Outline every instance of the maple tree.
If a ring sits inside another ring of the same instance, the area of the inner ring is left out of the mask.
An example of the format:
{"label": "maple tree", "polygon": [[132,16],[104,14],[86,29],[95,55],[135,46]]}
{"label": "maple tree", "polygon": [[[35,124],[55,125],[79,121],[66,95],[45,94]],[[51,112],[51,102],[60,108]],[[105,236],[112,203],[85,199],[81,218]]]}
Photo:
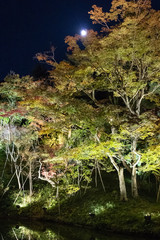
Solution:
{"label": "maple tree", "polygon": [[2,173],[1,179],[3,180],[5,169],[9,163],[11,166],[11,171],[12,175],[7,185],[6,190],[16,175],[19,191],[19,192],[24,191],[25,184],[29,181],[30,196],[32,195],[33,183],[32,185],[33,167],[35,164],[37,156],[35,156],[34,150],[36,143],[38,135],[35,127],[31,124],[29,124],[28,112],[20,105],[20,101],[23,99],[25,90],[29,88],[28,82],[31,83],[31,77],[28,76],[20,78],[19,75],[13,74],[9,74],[1,84],[0,88],[1,100],[0,104],[1,106],[1,115],[0,113],[1,124],[0,128],[2,149],[5,149],[6,159]]}
{"label": "maple tree", "polygon": [[119,1],[113,0],[110,12],[104,17],[105,13],[103,13],[101,8],[93,6],[94,10],[90,12],[92,20],[96,23],[103,22],[104,24],[113,21],[120,21],[121,23],[111,28],[111,33],[104,37],[100,40],[101,46],[101,50],[97,50],[97,54],[94,52],[97,58],[97,70],[99,76],[103,74],[103,84],[105,88],[113,92],[115,96],[120,97],[123,101],[131,113],[139,116],[141,112],[142,101],[146,98],[150,98],[152,95],[155,100],[160,86],[159,79],[159,38],[158,34],[159,24],[154,28],[160,13],[158,11],[151,9],[151,0],[145,1],[124,1],[126,0]]}
{"label": "maple tree", "polygon": [[[110,126],[112,133],[119,134],[119,140],[123,136],[119,133],[125,132],[131,144],[130,152],[132,161],[131,167],[132,185],[132,193],[134,197],[138,196],[136,177],[136,168],[140,160],[141,156],[136,150],[142,136],[147,135],[146,131],[151,132],[148,125],[152,122],[152,118],[147,124],[147,119],[148,115],[143,113],[149,113],[149,109],[146,104],[148,100],[153,102],[153,108],[158,104],[160,84],[159,79],[159,31],[153,27],[157,20],[160,12],[151,9],[151,1],[113,1],[109,13],[104,13],[101,8],[94,5],[92,11],[90,11],[91,17],[94,23],[99,23],[104,27],[102,28],[103,36],[92,30],[88,31],[88,35],[84,38],[78,35],[66,37],[65,41],[68,45],[68,49],[70,52],[69,61],[63,61],[58,64],[56,62],[50,76],[53,78],[56,88],[64,98],[68,98],[71,106],[71,99],[76,97],[85,99],[89,105],[97,109],[102,113],[106,113],[106,121]],[[114,114],[107,115],[109,106],[116,113],[118,107],[119,111],[117,116],[124,115],[120,126],[125,129],[121,132],[116,124]],[[119,161],[123,163],[127,169],[129,169],[126,164],[125,155],[123,152],[119,156]],[[111,155],[110,159],[116,169],[120,171],[116,162]],[[135,118],[136,124],[133,125],[131,118]],[[127,125],[123,124],[123,121],[128,121]],[[84,48],[81,49],[80,40]],[[146,126],[143,125],[146,120]],[[139,124],[143,126],[138,128]],[[111,25],[113,21],[115,25]],[[144,121],[140,119],[144,117]],[[103,124],[101,121],[101,129]],[[94,126],[96,131],[97,127]],[[145,131],[145,127],[148,129]]]}

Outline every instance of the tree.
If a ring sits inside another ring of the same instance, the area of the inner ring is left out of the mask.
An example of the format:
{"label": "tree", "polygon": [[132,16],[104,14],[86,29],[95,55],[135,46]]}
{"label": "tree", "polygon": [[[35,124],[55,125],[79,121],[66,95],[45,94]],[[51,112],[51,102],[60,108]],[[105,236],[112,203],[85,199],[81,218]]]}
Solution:
{"label": "tree", "polygon": [[[124,172],[125,167],[131,172],[131,185],[133,198],[138,196],[137,181],[137,171],[140,164],[142,150],[146,151],[142,146],[142,142],[148,139],[153,133],[157,119],[152,118],[150,108],[155,109],[159,106],[160,70],[159,48],[160,44],[159,39],[160,25],[154,28],[155,25],[160,16],[160,12],[151,9],[151,0],[141,1],[113,0],[111,8],[109,12],[105,13],[99,8],[94,5],[92,11],[90,11],[91,17],[94,23],[99,23],[103,26],[101,35],[92,30],[88,31],[88,35],[84,38],[78,35],[66,37],[65,41],[68,45],[68,61],[63,61],[59,63],[49,57],[45,54],[38,55],[39,59],[47,62],[54,67],[50,72],[50,76],[54,83],[54,94],[59,97],[55,100],[58,111],[65,119],[65,128],[71,137],[76,127],[84,130],[86,125],[91,133],[92,142],[87,141],[86,143],[90,150],[97,144],[96,149],[102,144],[111,146],[105,149],[106,156],[117,171],[119,177],[120,193],[121,199],[127,200],[127,196],[125,187]],[[72,137],[66,138],[65,146],[70,146],[69,141]],[[88,115],[90,116],[89,125],[87,122]],[[73,150],[81,146],[76,146],[72,146]],[[87,107],[88,114],[83,106]]]}
{"label": "tree", "polygon": [[24,190],[24,187],[29,179],[29,184],[30,196],[32,195],[32,191],[33,187],[32,184],[33,170],[32,166],[35,164],[37,156],[35,158],[35,147],[37,144],[37,137],[38,139],[37,129],[29,122],[29,118],[27,110],[20,106],[20,101],[23,101],[25,89],[31,88],[26,83],[31,83],[32,79],[28,76],[24,77],[21,80],[19,76],[20,75],[12,74],[6,77],[3,83],[2,82],[0,87],[1,101],[1,112],[0,116],[1,122],[0,131],[1,135],[0,140],[3,148],[5,148],[6,158],[2,174],[2,178],[6,167],[10,162],[11,166],[11,171],[12,175],[10,180],[7,185],[8,187],[16,175],[19,190],[20,192]]}
{"label": "tree", "polygon": [[154,174],[159,184],[158,190],[157,193],[157,201],[158,203],[160,192],[160,152],[159,154],[160,143],[159,139],[160,133],[160,126],[159,121],[158,119],[154,128],[154,131],[152,131],[152,134],[147,136],[146,143],[147,147],[144,150],[141,155],[141,160],[142,164],[140,168],[141,171],[144,172],[150,172]]}
{"label": "tree", "polygon": [[120,21],[120,24],[115,25],[114,27],[109,30],[112,31],[100,40],[101,45],[101,49],[93,53],[97,58],[97,71],[99,76],[103,74],[103,81],[101,86],[113,92],[115,96],[120,97],[130,112],[139,116],[141,113],[141,107],[144,99],[154,95],[156,100],[157,91],[160,87],[159,76],[159,62],[158,57],[160,49],[154,46],[159,46],[159,25],[155,28],[153,27],[157,21],[157,17],[159,16],[160,12],[151,9],[151,0],[145,1],[126,1],[124,0],[120,1],[112,0],[112,6],[109,13],[103,13],[101,8],[97,8],[94,4],[94,10],[90,12],[92,20],[96,23],[101,23],[104,25],[112,21]]}
{"label": "tree", "polygon": [[[159,46],[159,39],[157,29],[154,32],[152,27],[157,18],[158,12],[150,9],[150,1],[147,1],[144,5],[142,1],[113,1],[111,9],[109,13],[109,19],[103,16],[104,13],[100,11],[92,11],[92,18],[94,21],[98,21],[97,13],[99,14],[99,18],[104,21],[118,20],[120,18],[121,23],[114,26],[108,34],[99,38],[96,32],[90,31],[89,30],[87,38],[83,38],[77,35],[74,37],[68,36],[65,40],[69,47],[67,49],[73,52],[69,57],[71,64],[62,61],[51,73],[58,88],[63,92],[63,89],[75,92],[76,91],[82,91],[90,97],[94,101],[96,100],[94,96],[96,91],[111,91],[117,97],[122,99],[125,105],[131,114],[139,116],[141,112],[142,103],[144,99],[157,94],[157,90],[160,88],[159,77],[159,62],[158,58],[159,48],[155,48],[155,46]],[[80,49],[79,43],[80,40],[86,49]]]}

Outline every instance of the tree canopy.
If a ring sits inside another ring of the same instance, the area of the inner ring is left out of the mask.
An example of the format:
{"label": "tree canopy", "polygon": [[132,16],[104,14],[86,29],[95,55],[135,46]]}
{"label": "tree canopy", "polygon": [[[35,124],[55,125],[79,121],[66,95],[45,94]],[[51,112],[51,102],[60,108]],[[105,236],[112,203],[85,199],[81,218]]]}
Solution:
{"label": "tree canopy", "polygon": [[[43,61],[50,65],[51,69],[47,78],[34,79],[28,76],[20,78],[18,74],[8,75],[0,87],[1,103],[1,136],[2,148],[7,146],[6,151],[7,160],[4,166],[9,162],[14,165],[20,191],[25,186],[20,181],[20,176],[27,176],[30,182],[30,195],[32,195],[32,177],[35,173],[34,168],[38,171],[36,178],[49,182],[56,191],[56,197],[60,187],[67,192],[76,192],[83,186],[90,183],[94,173],[98,172],[102,184],[105,191],[101,171],[116,171],[119,180],[120,200],[128,200],[124,172],[128,170],[131,180],[131,192],[133,197],[139,197],[137,175],[144,174],[148,172],[159,175],[160,153],[159,155],[160,120],[160,12],[152,9],[150,0],[118,0],[112,0],[110,11],[104,13],[102,8],[94,5],[89,13],[93,24],[103,25],[99,33],[89,29],[87,36],[83,37],[78,35],[65,37],[65,42],[68,46],[68,59],[57,63],[54,56],[54,48],[51,49],[52,55],[40,53],[36,55],[39,61]],[[6,141],[3,137],[7,127],[10,135],[15,136]],[[11,132],[13,125],[20,136],[18,141],[16,133]]]}

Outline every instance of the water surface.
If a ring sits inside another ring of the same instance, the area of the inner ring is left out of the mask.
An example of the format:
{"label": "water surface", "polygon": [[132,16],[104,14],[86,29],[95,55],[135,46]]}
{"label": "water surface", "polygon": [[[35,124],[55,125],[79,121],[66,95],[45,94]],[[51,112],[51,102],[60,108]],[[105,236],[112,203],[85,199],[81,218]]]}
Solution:
{"label": "water surface", "polygon": [[90,229],[86,229],[81,227],[75,227],[63,225],[58,225],[53,223],[31,222],[27,221],[23,222],[17,222],[13,223],[6,221],[1,221],[0,224],[0,240],[54,240],[136,240],[146,240],[147,238],[142,237],[138,238],[137,236],[131,237],[133,236],[115,234],[110,232],[104,233]]}

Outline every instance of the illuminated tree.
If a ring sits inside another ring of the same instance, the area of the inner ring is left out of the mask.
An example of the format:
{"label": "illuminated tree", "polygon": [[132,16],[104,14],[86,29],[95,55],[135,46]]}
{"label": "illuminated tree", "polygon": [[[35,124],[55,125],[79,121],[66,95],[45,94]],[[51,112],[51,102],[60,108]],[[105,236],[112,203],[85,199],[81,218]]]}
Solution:
{"label": "illuminated tree", "polygon": [[[46,84],[44,80],[38,81],[34,81],[31,79],[24,78],[20,81],[14,81],[14,94],[18,94],[21,99],[20,104],[27,112],[27,118],[37,130],[41,146],[40,156],[39,177],[55,186],[55,182],[54,178],[56,170],[56,163],[52,160],[61,157],[64,161],[61,166],[63,171],[63,164],[67,160],[69,162],[73,157],[75,162],[79,159],[81,165],[86,158],[88,161],[87,166],[90,171],[99,169],[104,165],[104,162],[111,163],[116,170],[119,178],[120,194],[121,200],[127,200],[127,196],[125,184],[124,171],[126,168],[131,174],[131,189],[133,198],[138,196],[137,179],[137,174],[143,153],[147,151],[148,144],[143,147],[143,142],[147,141],[152,135],[158,120],[158,116],[155,112],[155,108],[159,107],[160,73],[160,26],[159,22],[160,12],[151,9],[151,0],[141,1],[113,0],[110,11],[105,13],[98,7],[94,5],[93,10],[89,12],[94,23],[102,24],[102,34],[89,30],[86,37],[82,37],[78,35],[65,37],[65,41],[68,45],[68,61],[64,61],[57,63],[54,56],[54,47],[49,53],[39,54],[36,55],[37,59],[45,62],[52,66],[50,73],[50,82]],[[48,166],[44,176],[41,170],[46,158],[48,161]],[[154,113],[150,110],[154,108]]]}
{"label": "illuminated tree", "polygon": [[[99,37],[95,31],[90,30],[85,38],[77,35],[74,37],[69,36],[64,40],[68,45],[68,50],[73,53],[69,56],[70,62],[62,62],[59,64],[55,64],[56,69],[51,71],[51,75],[54,79],[55,84],[60,91],[69,92],[73,94],[78,91],[84,93],[88,96],[95,102],[97,100],[95,96],[98,91],[108,91],[113,93],[116,98],[121,99],[131,114],[140,116],[143,105],[144,99],[152,98],[156,98],[160,86],[159,79],[159,47],[154,47],[159,45],[159,24],[155,29],[153,26],[157,20],[160,13],[150,8],[151,6],[150,1],[143,3],[143,1],[112,1],[112,6],[110,12],[105,14],[98,8],[94,5],[94,11],[91,11],[91,17],[96,23],[100,22],[107,23],[111,21],[117,21],[119,24],[114,25],[106,35]],[[84,45],[84,49],[80,49],[79,40]]]}
{"label": "illuminated tree", "polygon": [[[128,131],[127,137],[131,147],[129,153],[131,157],[130,159],[132,178],[132,193],[134,197],[138,196],[136,177],[136,169],[137,165],[140,161],[141,156],[137,151],[137,147],[142,137],[149,134],[147,126],[152,122],[147,121],[148,115],[142,114],[148,111],[147,101],[149,100],[155,103],[151,106],[155,108],[154,104],[158,105],[159,91],[160,86],[159,77],[160,73],[159,62],[159,46],[159,25],[153,29],[160,13],[152,9],[150,1],[120,1],[113,1],[111,9],[109,13],[103,13],[101,8],[93,6],[94,10],[90,12],[92,18],[95,23],[99,23],[103,25],[102,31],[105,31],[104,35],[100,36],[95,32],[89,31],[87,36],[83,38],[77,35],[74,37],[69,36],[64,40],[68,45],[68,50],[72,52],[69,56],[69,62],[62,62],[54,67],[56,68],[50,73],[55,82],[56,87],[63,96],[86,96],[88,103],[103,111],[110,104],[116,103],[113,107],[113,111],[116,111],[116,107],[121,106],[121,115],[123,114],[123,121],[127,121],[127,125],[122,123],[123,133]],[[118,128],[113,126],[117,124],[113,120],[112,125],[113,133],[120,133]],[[125,154],[121,153],[119,158],[125,165],[129,169],[125,163]],[[113,27],[110,28],[112,21],[117,22]],[[81,41],[84,47],[82,50],[78,41]],[[131,118],[135,118],[136,123],[133,124]],[[106,120],[109,122],[109,118]]]}
{"label": "illuminated tree", "polygon": [[20,78],[19,75],[11,74],[6,77],[3,83],[2,82],[0,87],[1,101],[1,112],[0,116],[1,120],[0,133],[0,140],[2,145],[2,149],[5,148],[6,159],[2,173],[2,179],[7,165],[10,164],[11,166],[11,171],[12,177],[7,185],[8,187],[16,175],[18,186],[20,192],[24,190],[24,187],[29,180],[29,184],[30,196],[32,195],[32,186],[33,166],[36,160],[34,149],[36,145],[38,135],[35,127],[29,123],[28,115],[26,109],[20,106],[20,101],[22,101],[25,90],[28,88],[27,83],[31,83],[31,77],[26,77]]}
{"label": "illuminated tree", "polygon": [[142,164],[140,168],[141,171],[144,172],[149,172],[155,175],[156,178],[159,184],[159,187],[157,193],[157,201],[158,203],[160,192],[160,150],[160,143],[159,139],[160,135],[160,127],[159,120],[157,120],[155,125],[154,128],[151,133],[146,139],[145,143],[147,146],[141,154],[141,160]]}
{"label": "illuminated tree", "polygon": [[104,25],[114,21],[121,22],[108,30],[112,31],[100,40],[101,48],[93,52],[94,55],[97,59],[96,69],[98,77],[101,78],[101,85],[102,89],[112,91],[116,97],[120,97],[131,114],[139,116],[141,113],[141,109],[144,99],[152,97],[152,100],[156,101],[156,96],[159,90],[160,85],[159,78],[159,46],[159,30],[160,24],[156,25],[157,20],[160,15],[160,12],[151,9],[151,0],[145,1],[124,1],[126,0],[119,1],[113,0],[111,8],[109,13],[104,13],[100,7],[93,6],[94,11],[90,11],[91,17],[94,23],[100,23]]}

